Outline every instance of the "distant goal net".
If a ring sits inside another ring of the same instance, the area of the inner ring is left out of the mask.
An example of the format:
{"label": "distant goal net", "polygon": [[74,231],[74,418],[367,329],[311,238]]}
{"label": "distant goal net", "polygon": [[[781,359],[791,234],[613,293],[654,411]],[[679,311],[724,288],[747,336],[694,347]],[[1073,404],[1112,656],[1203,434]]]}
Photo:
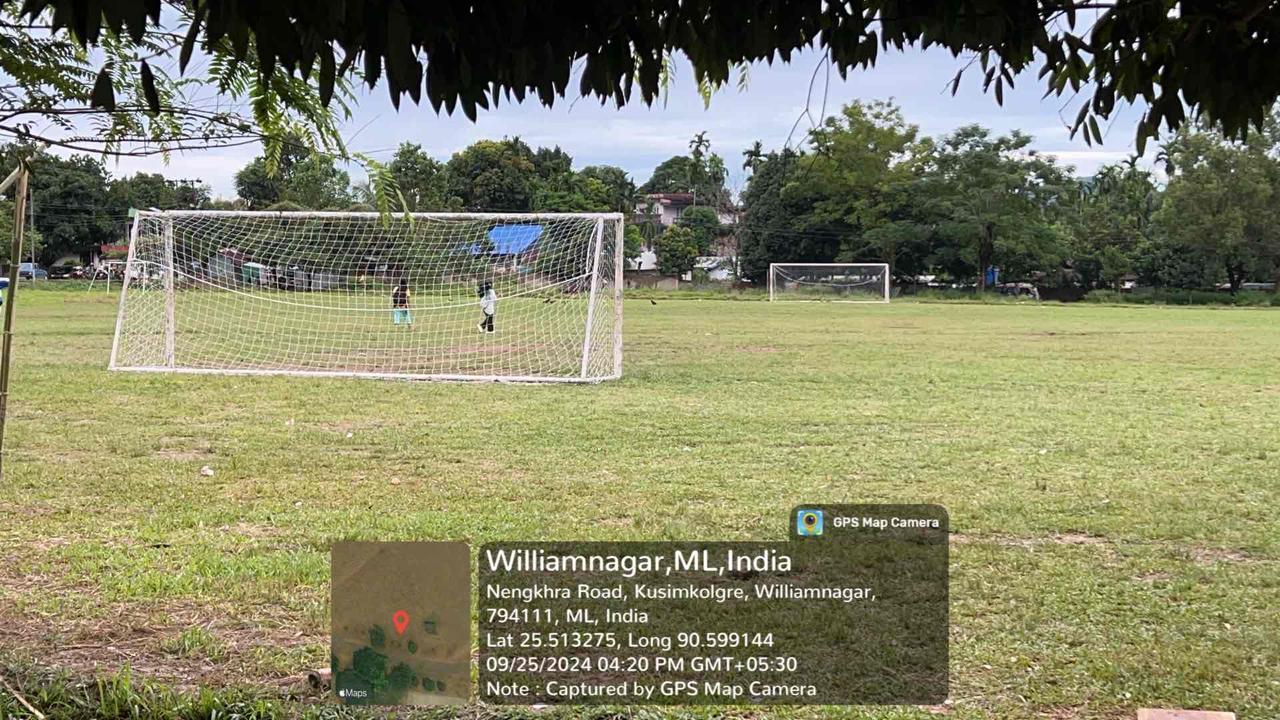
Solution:
{"label": "distant goal net", "polygon": [[386,218],[374,213],[199,211],[138,212],[133,225],[110,362],[112,370],[242,374],[287,374],[440,380],[593,382],[621,376],[622,220],[621,214],[419,214]]}
{"label": "distant goal net", "polygon": [[888,265],[880,263],[775,263],[770,265],[768,283],[770,301],[820,301],[862,303],[888,303],[890,296],[890,274]]}

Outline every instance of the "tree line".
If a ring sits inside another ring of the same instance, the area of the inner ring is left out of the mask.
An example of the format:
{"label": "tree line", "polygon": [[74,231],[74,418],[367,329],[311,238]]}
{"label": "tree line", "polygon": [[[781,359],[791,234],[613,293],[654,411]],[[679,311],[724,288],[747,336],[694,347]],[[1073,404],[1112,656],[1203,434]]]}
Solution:
{"label": "tree line", "polygon": [[985,286],[988,268],[1001,268],[1001,279],[1027,281],[1051,287],[1118,288],[1126,279],[1157,287],[1211,288],[1223,283],[1235,291],[1246,281],[1274,281],[1280,274],[1280,124],[1272,117],[1245,141],[1227,141],[1211,127],[1185,125],[1163,143],[1156,160],[1166,178],[1138,165],[1136,157],[1105,166],[1087,178],[1030,147],[1032,137],[1017,131],[1002,135],[972,124],[938,138],[924,137],[891,102],[854,102],[811,132],[806,149],[764,153],[758,144],[744,154],[744,167],[752,172],[742,198],[742,222],[738,229],[741,273],[751,280],[763,280],[770,262],[888,262],[899,283],[930,275],[947,282]]}
{"label": "tree line", "polygon": [[[129,208],[202,208],[211,206],[210,188],[199,179],[173,180],[156,173],[140,173],[125,177],[112,177],[102,159],[87,154],[55,155],[39,147],[12,144],[0,146],[0,167],[13,168],[22,157],[27,160],[32,171],[29,182],[32,201],[28,206],[31,221],[26,228],[26,248],[23,260],[31,259],[33,251],[37,262],[48,264],[65,257],[83,257],[91,248],[106,244],[122,244],[126,241]],[[0,234],[11,232],[13,205],[10,197],[0,201]],[[6,241],[0,258],[8,260],[8,245]]]}
{"label": "tree line", "polygon": [[[102,159],[86,154],[56,155],[30,144],[0,146],[0,160],[8,167],[25,157],[32,169],[33,221],[28,237],[38,261],[48,264],[65,257],[87,255],[95,246],[125,243],[131,208],[287,211],[371,211],[384,206],[375,195],[391,187],[397,194],[389,206],[412,212],[622,212],[630,218],[645,193],[688,192],[710,207],[731,204],[724,159],[710,151],[710,142],[702,132],[689,143],[690,154],[673,156],[659,165],[648,182],[638,187],[624,169],[609,165],[593,165],[574,170],[573,158],[559,147],[532,147],[518,137],[478,141],[442,161],[431,156],[418,144],[402,142],[388,162],[374,164],[384,182],[352,182],[339,157],[313,150],[308,143],[288,141],[270,162],[264,152],[247,163],[234,176],[236,198],[214,198],[208,184],[199,179],[173,180],[153,172],[114,177]],[[724,232],[714,211],[705,206],[689,210],[680,228],[656,241],[657,225],[627,223],[624,255],[637,258],[646,241],[657,246],[668,272],[687,271],[696,256],[709,253],[713,240]],[[0,231],[12,215],[12,205],[0,206]]]}
{"label": "tree line", "polygon": [[[24,156],[32,167],[33,226],[37,260],[47,264],[69,256],[84,256],[95,246],[125,242],[129,208],[369,211],[381,206],[374,194],[392,187],[398,194],[391,206],[413,212],[446,211],[497,212],[633,212],[639,191],[627,172],[615,166],[596,165],[574,170],[572,157],[559,147],[534,149],[519,138],[478,141],[441,163],[416,144],[402,143],[389,162],[376,165],[392,181],[378,186],[368,181],[353,183],[337,157],[312,150],[307,144],[286,141],[272,171],[266,155],[257,156],[235,174],[235,199],[213,198],[209,185],[199,179],[173,180],[152,172],[114,178],[101,158],[85,154],[59,156],[37,147],[18,145],[0,146],[0,161],[9,168]],[[641,240],[637,230],[628,231],[628,254],[638,254]],[[0,214],[9,219],[13,205],[0,206]]]}
{"label": "tree line", "polygon": [[[394,205],[412,212],[445,211],[500,212],[631,212],[638,191],[627,173],[619,167],[598,164],[574,171],[572,157],[560,148],[532,148],[519,137],[478,141],[443,162],[428,155],[419,144],[402,143],[384,168],[402,197]],[[374,205],[374,189],[369,181],[353,184],[333,156],[317,153],[300,143],[289,143],[281,155],[275,172],[269,171],[267,159],[261,155],[235,174],[235,186],[239,200],[249,209],[289,209],[344,210],[353,206]]]}
{"label": "tree line", "polygon": [[[339,161],[302,143],[285,143],[272,171],[264,154],[236,172],[234,200],[215,199],[201,180],[171,180],[150,172],[114,178],[100,159],[86,155],[58,156],[18,144],[0,148],[6,167],[20,154],[31,158],[36,258],[45,263],[101,245],[124,241],[128,208],[235,208],[261,210],[369,210],[383,206],[374,195],[389,186],[398,194],[393,205],[412,211],[531,212],[633,212],[646,193],[689,193],[695,202],[675,227],[663,229],[651,222],[628,223],[625,254],[634,259],[644,243],[654,247],[662,273],[689,272],[698,256],[731,252],[741,279],[761,282],[770,262],[888,262],[899,284],[931,275],[943,283],[985,286],[988,268],[999,267],[1001,278],[1057,287],[1113,288],[1130,279],[1156,287],[1201,288],[1275,280],[1280,270],[1280,125],[1273,117],[1245,141],[1228,141],[1212,128],[1188,125],[1165,140],[1157,156],[1158,175],[1130,158],[1085,177],[1030,147],[1033,138],[1016,130],[1002,135],[974,124],[936,138],[923,136],[891,102],[854,102],[810,132],[804,148],[765,152],[760,142],[742,154],[750,178],[737,203],[726,187],[727,165],[702,132],[689,141],[689,152],[666,159],[640,187],[619,167],[599,164],[574,170],[572,157],[561,148],[531,147],[518,137],[478,141],[442,162],[412,143],[402,143],[388,162],[376,166],[391,182],[353,184]],[[721,226],[718,210],[738,213],[737,225]]]}
{"label": "tree line", "polygon": [[710,150],[710,141],[704,131],[689,141],[689,154],[672,156],[658,165],[647,182],[638,187],[624,169],[609,165],[591,165],[575,171],[572,157],[561,148],[531,147],[518,137],[478,141],[443,161],[433,158],[416,143],[402,143],[388,164],[379,169],[385,174],[380,185],[366,181],[353,185],[332,157],[313,152],[300,143],[287,144],[275,173],[269,172],[266,157],[260,156],[236,173],[235,182],[240,206],[258,210],[370,210],[381,205],[375,196],[381,188],[393,188],[400,194],[390,205],[414,212],[619,212],[631,217],[645,195],[656,193],[689,193],[699,205],[686,211],[678,227],[665,230],[650,220],[627,224],[624,251],[628,260],[639,256],[644,245],[654,246],[661,271],[675,275],[692,269],[696,258],[711,253],[715,240],[727,234],[714,209],[732,206],[732,196],[726,185],[727,169],[723,158]]}

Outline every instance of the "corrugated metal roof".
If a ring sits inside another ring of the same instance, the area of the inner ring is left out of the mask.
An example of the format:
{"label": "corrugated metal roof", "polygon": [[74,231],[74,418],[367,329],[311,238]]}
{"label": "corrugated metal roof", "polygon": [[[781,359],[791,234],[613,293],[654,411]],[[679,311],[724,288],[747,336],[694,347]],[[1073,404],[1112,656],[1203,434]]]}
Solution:
{"label": "corrugated metal roof", "polygon": [[[544,226],[535,224],[517,224],[513,225],[502,225],[496,226],[489,231],[488,236],[492,246],[492,254],[507,255],[519,254],[528,250],[539,238],[544,230]],[[480,254],[483,250],[477,245],[472,248],[473,254]]]}

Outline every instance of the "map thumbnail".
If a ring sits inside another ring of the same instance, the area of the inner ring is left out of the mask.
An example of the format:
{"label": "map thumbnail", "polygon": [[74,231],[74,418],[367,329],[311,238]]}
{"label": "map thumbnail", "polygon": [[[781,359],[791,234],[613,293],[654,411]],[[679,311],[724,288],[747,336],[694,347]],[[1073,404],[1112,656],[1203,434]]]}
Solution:
{"label": "map thumbnail", "polygon": [[434,542],[339,542],[332,547],[332,649],[331,664],[335,694],[341,703],[362,705],[437,705],[466,703],[470,688],[470,556],[466,543]]}

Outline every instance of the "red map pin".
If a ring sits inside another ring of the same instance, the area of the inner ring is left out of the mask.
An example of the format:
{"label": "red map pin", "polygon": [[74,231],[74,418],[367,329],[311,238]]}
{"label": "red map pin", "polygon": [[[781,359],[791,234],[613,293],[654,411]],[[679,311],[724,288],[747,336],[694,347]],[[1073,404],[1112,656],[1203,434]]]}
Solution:
{"label": "red map pin", "polygon": [[399,610],[394,613],[392,621],[398,635],[403,635],[410,621],[408,613],[402,610]]}

